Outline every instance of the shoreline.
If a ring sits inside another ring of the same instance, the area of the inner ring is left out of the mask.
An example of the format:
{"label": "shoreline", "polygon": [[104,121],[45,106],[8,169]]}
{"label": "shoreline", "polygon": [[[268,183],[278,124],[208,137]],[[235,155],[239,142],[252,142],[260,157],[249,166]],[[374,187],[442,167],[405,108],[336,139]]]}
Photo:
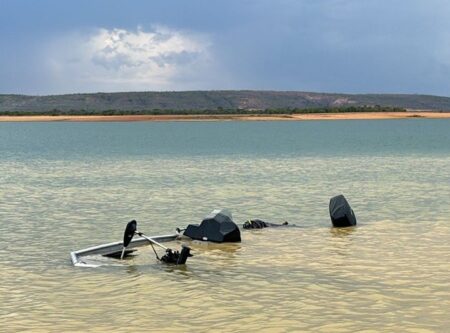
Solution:
{"label": "shoreline", "polygon": [[450,118],[450,112],[414,111],[407,111],[405,112],[366,112],[344,113],[322,113],[265,115],[259,114],[201,115],[102,115],[62,115],[54,116],[48,115],[4,116],[0,116],[0,122],[143,122],[141,121],[152,122],[185,121],[297,121],[320,120],[370,120],[420,118],[435,119]]}

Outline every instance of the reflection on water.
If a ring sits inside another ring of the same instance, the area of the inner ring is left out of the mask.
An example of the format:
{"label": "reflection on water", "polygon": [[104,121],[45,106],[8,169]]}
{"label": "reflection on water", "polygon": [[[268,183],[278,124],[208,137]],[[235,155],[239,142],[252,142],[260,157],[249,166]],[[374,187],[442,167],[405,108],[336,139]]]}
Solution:
{"label": "reflection on water", "polygon": [[[371,331],[384,332],[450,332],[450,263],[450,154],[424,154],[395,156],[391,154],[328,156],[239,156],[223,154],[219,156],[144,156],[135,159],[125,156],[98,160],[94,158],[51,159],[45,158],[0,158],[0,325],[5,331],[80,332],[164,331],[175,332],[242,331],[282,332],[289,331],[337,332]],[[151,248],[143,248],[125,262],[103,257],[91,259],[101,263],[102,267],[81,269],[70,266],[69,251],[121,239],[124,226],[131,219],[138,219],[139,229],[149,235],[169,233],[192,222],[198,223],[212,208],[231,208],[235,222],[241,223],[250,218],[296,223],[301,228],[279,228],[243,231],[241,244],[207,244],[199,242],[178,241],[167,244],[174,249],[186,244],[192,247],[194,256],[184,268],[158,263]],[[345,194],[357,216],[359,224],[356,228],[332,229],[328,214],[328,199],[339,193]]]}
{"label": "reflection on water", "polygon": [[334,228],[330,227],[330,231],[331,235],[330,242],[335,254],[341,256],[345,258],[351,258],[352,254],[352,246],[353,234],[357,232],[358,227]]}
{"label": "reflection on water", "polygon": [[330,229],[329,229],[332,236],[340,239],[349,237],[351,235],[355,232],[357,231],[357,227],[336,228],[334,228],[330,227]]}

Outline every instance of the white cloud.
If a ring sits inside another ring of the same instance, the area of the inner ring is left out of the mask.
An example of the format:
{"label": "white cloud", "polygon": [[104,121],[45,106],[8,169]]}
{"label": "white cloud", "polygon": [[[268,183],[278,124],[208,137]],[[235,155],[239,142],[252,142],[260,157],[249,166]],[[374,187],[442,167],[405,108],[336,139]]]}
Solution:
{"label": "white cloud", "polygon": [[211,44],[208,36],[187,32],[174,30],[164,27],[158,26],[150,31],[144,31],[141,27],[134,31],[122,29],[100,29],[84,35],[77,34],[67,35],[52,43],[47,53],[47,58],[54,81],[60,85],[60,90],[73,91],[164,90],[195,89],[202,87],[207,88],[208,80],[212,78],[211,73],[218,70],[211,54]]}

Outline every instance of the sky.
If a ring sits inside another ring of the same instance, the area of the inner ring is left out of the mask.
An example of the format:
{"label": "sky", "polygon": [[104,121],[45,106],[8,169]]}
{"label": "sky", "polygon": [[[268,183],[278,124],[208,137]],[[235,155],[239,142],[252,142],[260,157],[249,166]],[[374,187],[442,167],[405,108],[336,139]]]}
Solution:
{"label": "sky", "polygon": [[50,94],[131,91],[227,90],[234,89],[305,91],[349,93],[408,93],[450,96],[450,1],[446,0],[163,0],[0,0],[0,93],[44,95]]}

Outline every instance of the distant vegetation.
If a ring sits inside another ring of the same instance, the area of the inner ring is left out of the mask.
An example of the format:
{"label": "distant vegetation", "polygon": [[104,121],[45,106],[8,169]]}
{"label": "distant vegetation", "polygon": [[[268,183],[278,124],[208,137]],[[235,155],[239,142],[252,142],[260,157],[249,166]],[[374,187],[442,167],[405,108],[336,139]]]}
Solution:
{"label": "distant vegetation", "polygon": [[91,115],[250,115],[254,114],[261,115],[305,114],[320,113],[338,113],[361,112],[405,112],[408,110],[401,108],[384,107],[376,106],[375,107],[365,106],[359,107],[351,106],[349,107],[339,107],[309,108],[305,109],[295,108],[272,109],[258,110],[251,112],[241,109],[224,109],[220,108],[213,110],[196,110],[192,109],[188,110],[159,110],[161,109],[151,110],[130,111],[122,110],[105,110],[101,111],[89,110],[73,110],[67,111],[55,109],[50,111],[39,112],[11,111],[13,112],[0,111],[0,116],[20,116],[39,115],[56,116]]}
{"label": "distant vegetation", "polygon": [[58,95],[50,96],[0,95],[0,115],[31,115],[35,114],[74,115],[125,115],[136,114],[163,115],[176,114],[180,115],[191,114],[280,114],[334,112],[400,111],[407,109],[443,111],[450,111],[450,97],[444,97],[425,95],[375,94],[337,94],[279,91],[188,91],[186,92],[132,92]]}

